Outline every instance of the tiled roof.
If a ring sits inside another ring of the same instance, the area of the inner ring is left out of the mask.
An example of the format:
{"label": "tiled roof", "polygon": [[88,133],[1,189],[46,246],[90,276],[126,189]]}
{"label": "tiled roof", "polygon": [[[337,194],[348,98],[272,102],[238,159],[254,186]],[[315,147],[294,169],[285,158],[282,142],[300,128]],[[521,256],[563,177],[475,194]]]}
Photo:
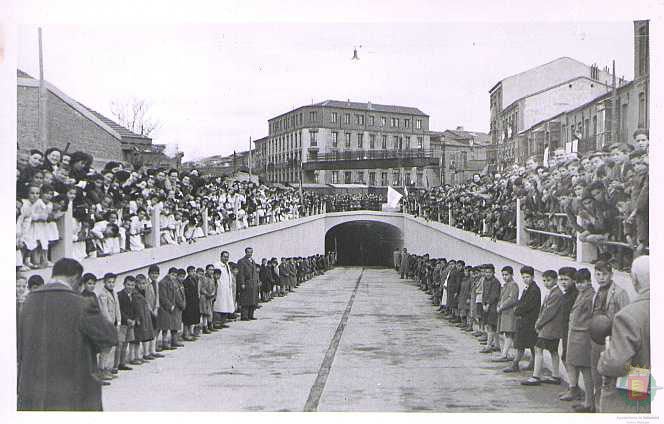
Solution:
{"label": "tiled roof", "polygon": [[149,142],[152,138],[139,135],[124,127],[96,111],[84,105],[79,102],[82,107],[86,109],[100,120],[109,126],[118,133],[120,134],[124,141],[132,142],[132,140],[124,140],[128,138],[131,139],[139,139],[145,142]]}
{"label": "tiled roof", "polygon": [[395,113],[416,115],[429,116],[417,108],[411,107],[392,105],[385,105],[370,103],[351,102],[347,101],[330,100],[326,100],[322,102],[313,105],[316,106],[340,108],[370,111],[373,111],[389,113]]}
{"label": "tiled roof", "polygon": [[34,79],[36,79],[32,77],[32,76],[23,71],[19,69],[17,69],[17,77],[21,78],[25,78]]}

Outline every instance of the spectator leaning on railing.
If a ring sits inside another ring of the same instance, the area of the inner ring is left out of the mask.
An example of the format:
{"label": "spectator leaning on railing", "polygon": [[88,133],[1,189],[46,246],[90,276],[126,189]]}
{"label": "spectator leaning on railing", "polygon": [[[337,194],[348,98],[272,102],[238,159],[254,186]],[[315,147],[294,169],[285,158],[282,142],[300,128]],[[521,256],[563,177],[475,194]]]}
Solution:
{"label": "spectator leaning on railing", "polygon": [[648,131],[639,128],[634,134],[634,143],[614,143],[597,152],[590,152],[580,157],[576,153],[550,159],[547,167],[541,165],[533,158],[528,160],[525,167],[514,166],[501,174],[478,176],[461,184],[436,187],[429,190],[413,190],[401,200],[407,212],[446,223],[493,239],[516,241],[516,198],[520,199],[526,227],[529,232],[529,246],[545,251],[574,257],[576,253],[576,234],[581,241],[592,243],[597,248],[599,260],[610,261],[618,268],[626,269],[633,257],[647,253],[649,244],[648,233],[649,206],[648,147]]}

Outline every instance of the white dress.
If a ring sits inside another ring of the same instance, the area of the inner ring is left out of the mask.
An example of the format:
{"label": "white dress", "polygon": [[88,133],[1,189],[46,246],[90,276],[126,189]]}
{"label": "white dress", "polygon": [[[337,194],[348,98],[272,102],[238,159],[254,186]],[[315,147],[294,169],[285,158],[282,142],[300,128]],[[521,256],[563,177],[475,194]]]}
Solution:
{"label": "white dress", "polygon": [[[46,220],[49,214],[49,207],[39,198],[32,206],[32,219],[30,231],[31,231],[31,235],[35,242],[39,244],[43,250],[48,249],[49,244],[48,223]],[[39,222],[34,220],[39,219]]]}
{"label": "white dress", "polygon": [[216,300],[214,306],[214,312],[223,313],[234,313],[236,309],[234,291],[234,277],[230,271],[230,267],[219,262],[217,266],[221,271],[221,275],[218,284],[216,296]]}

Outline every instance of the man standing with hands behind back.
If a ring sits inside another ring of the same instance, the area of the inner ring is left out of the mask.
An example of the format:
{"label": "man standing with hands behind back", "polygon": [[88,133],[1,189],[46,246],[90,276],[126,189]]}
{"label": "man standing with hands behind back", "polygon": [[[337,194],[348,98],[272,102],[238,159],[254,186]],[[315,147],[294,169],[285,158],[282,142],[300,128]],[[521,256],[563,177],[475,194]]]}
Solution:
{"label": "man standing with hands behind back", "polygon": [[254,312],[256,308],[256,302],[259,283],[259,274],[253,259],[253,250],[250,246],[245,249],[245,256],[238,261],[238,266],[237,285],[239,296],[239,301],[241,308],[241,321],[254,320]]}

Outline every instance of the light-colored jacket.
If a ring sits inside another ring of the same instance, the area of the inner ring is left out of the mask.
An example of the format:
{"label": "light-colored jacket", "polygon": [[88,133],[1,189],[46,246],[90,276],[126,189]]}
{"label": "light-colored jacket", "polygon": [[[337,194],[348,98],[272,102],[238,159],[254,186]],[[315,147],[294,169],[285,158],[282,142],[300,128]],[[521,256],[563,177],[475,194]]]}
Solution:
{"label": "light-colored jacket", "polygon": [[114,325],[120,325],[121,315],[120,308],[118,299],[116,291],[110,291],[106,288],[102,288],[102,289],[97,295],[102,315],[111,323]]}

